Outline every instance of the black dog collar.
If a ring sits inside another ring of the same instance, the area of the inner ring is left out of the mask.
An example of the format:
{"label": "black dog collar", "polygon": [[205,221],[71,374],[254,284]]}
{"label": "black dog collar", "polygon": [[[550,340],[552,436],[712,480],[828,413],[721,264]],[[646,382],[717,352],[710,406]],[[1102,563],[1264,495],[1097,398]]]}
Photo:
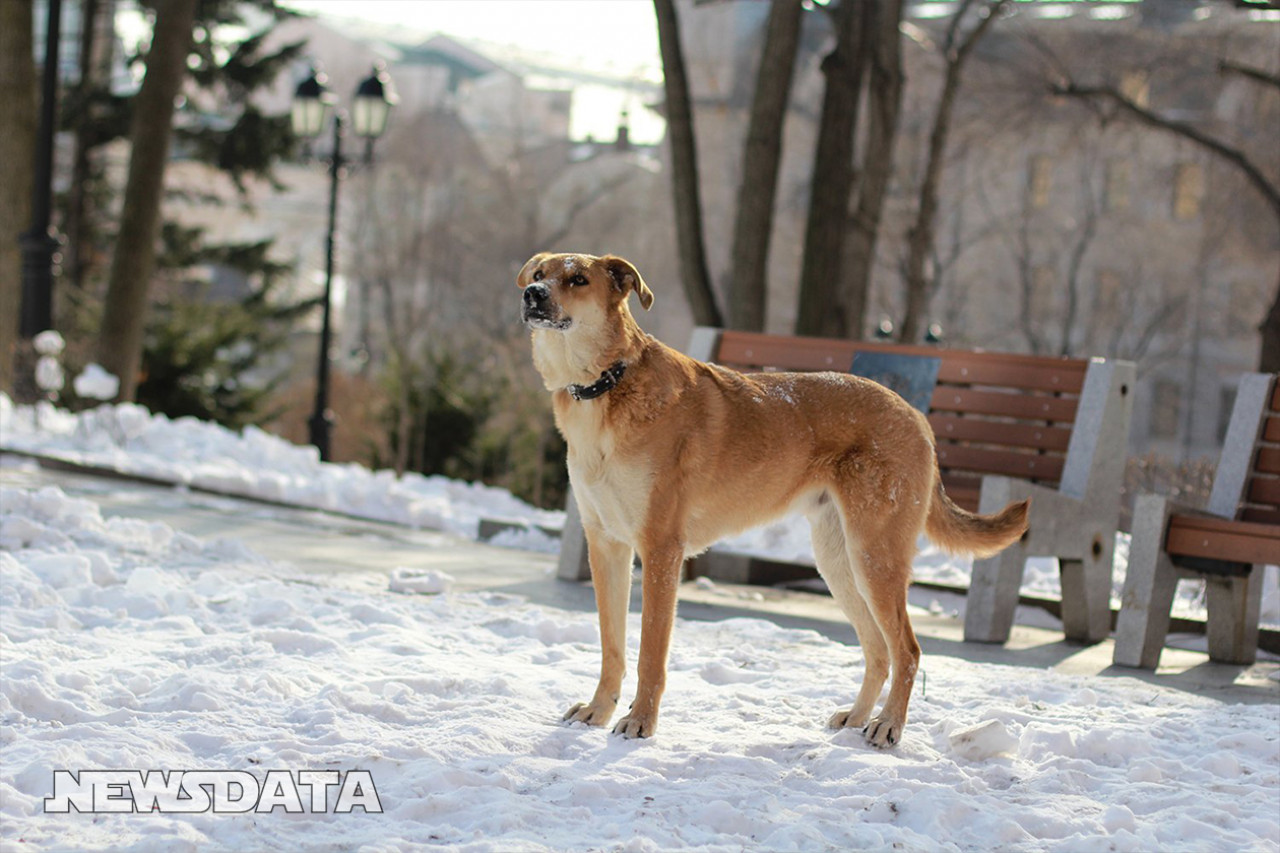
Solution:
{"label": "black dog collar", "polygon": [[625,372],[626,366],[623,362],[619,361],[604,371],[601,376],[595,383],[585,386],[574,384],[569,385],[566,389],[573,398],[578,401],[595,399],[603,395],[615,387]]}

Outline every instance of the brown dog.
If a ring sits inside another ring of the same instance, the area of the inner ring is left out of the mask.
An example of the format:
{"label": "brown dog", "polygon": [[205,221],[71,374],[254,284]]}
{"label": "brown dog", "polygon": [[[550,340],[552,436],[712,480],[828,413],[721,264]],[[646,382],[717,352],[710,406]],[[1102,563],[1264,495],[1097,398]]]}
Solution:
{"label": "brown dog", "polygon": [[[613,732],[629,737],[648,737],[656,730],[683,561],[724,537],[797,510],[809,517],[818,569],[857,633],[865,654],[866,674],[853,707],[830,718],[832,727],[861,727],[871,744],[890,747],[901,738],[920,651],[905,608],[912,562],[921,530],[947,551],[989,555],[1016,541],[1026,529],[1027,502],[1016,503],[989,517],[959,509],[942,490],[930,425],[898,395],[873,382],[845,374],[740,373],[688,358],[641,331],[626,304],[632,291],[647,310],[654,296],[632,264],[619,257],[544,253],[532,257],[519,272],[523,320],[532,330],[533,360],[552,396],[556,422],[568,445],[568,469],[587,539],[603,649],[601,677],[592,700],[570,707],[564,719],[604,726],[615,711],[626,666],[625,635],[633,553],[638,550],[643,566],[642,632],[636,698]],[[892,675],[890,692],[877,717],[871,715],[884,683]]]}

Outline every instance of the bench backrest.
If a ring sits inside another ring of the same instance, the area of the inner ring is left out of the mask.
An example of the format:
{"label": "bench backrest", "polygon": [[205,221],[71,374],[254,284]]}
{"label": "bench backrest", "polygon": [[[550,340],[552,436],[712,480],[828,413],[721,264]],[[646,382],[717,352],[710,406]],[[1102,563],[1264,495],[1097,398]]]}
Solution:
{"label": "bench backrest", "polygon": [[1055,488],[1061,481],[1090,361],[1086,359],[1013,354],[860,341],[796,337],[698,328],[690,348],[690,355],[740,370],[832,371],[849,372],[855,352],[883,352],[940,357],[938,382],[932,396],[928,420],[935,433],[940,467],[948,494],[962,507],[977,509],[982,475],[996,474],[1025,479]]}
{"label": "bench backrest", "polygon": [[1280,387],[1275,374],[1250,373],[1241,378],[1207,509],[1212,514],[1224,518],[1280,525]]}

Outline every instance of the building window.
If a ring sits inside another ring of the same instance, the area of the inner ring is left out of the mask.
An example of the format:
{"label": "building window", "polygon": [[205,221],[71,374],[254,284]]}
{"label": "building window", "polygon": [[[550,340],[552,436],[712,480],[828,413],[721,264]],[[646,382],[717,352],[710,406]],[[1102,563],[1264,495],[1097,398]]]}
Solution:
{"label": "building window", "polygon": [[1048,206],[1052,184],[1052,160],[1046,155],[1037,155],[1032,157],[1029,163],[1028,186],[1028,191],[1030,206],[1036,209],[1042,209]]}
{"label": "building window", "polygon": [[1177,166],[1175,173],[1173,209],[1174,218],[1179,221],[1187,221],[1198,217],[1203,191],[1203,170],[1199,164],[1191,163],[1184,163]]}
{"label": "building window", "polygon": [[1130,174],[1129,163],[1125,161],[1111,160],[1105,165],[1104,207],[1108,212],[1124,210],[1129,207]]}
{"label": "building window", "polygon": [[1178,434],[1181,404],[1181,385],[1174,380],[1158,379],[1154,384],[1149,431],[1150,437],[1168,439],[1175,438]]}

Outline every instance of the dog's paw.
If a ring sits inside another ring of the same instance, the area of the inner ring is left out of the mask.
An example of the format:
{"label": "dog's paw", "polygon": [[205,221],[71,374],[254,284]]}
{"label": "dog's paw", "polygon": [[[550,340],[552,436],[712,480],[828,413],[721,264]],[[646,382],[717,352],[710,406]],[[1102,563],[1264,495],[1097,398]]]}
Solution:
{"label": "dog's paw", "polygon": [[889,748],[897,745],[901,738],[901,734],[904,726],[904,720],[881,716],[875,718],[868,722],[863,730],[864,736],[869,743],[879,748]]}
{"label": "dog's paw", "polygon": [[839,711],[830,718],[827,724],[829,728],[837,729],[848,728],[865,728],[870,713],[863,712],[859,712],[855,707],[848,710]]}
{"label": "dog's paw", "polygon": [[600,703],[595,701],[588,703],[578,703],[573,706],[563,715],[562,720],[568,722],[581,722],[591,726],[605,726],[613,715],[617,703]]}
{"label": "dog's paw", "polygon": [[621,719],[614,727],[613,733],[627,739],[644,738],[650,737],[655,733],[657,724],[656,718],[637,714],[633,711]]}

